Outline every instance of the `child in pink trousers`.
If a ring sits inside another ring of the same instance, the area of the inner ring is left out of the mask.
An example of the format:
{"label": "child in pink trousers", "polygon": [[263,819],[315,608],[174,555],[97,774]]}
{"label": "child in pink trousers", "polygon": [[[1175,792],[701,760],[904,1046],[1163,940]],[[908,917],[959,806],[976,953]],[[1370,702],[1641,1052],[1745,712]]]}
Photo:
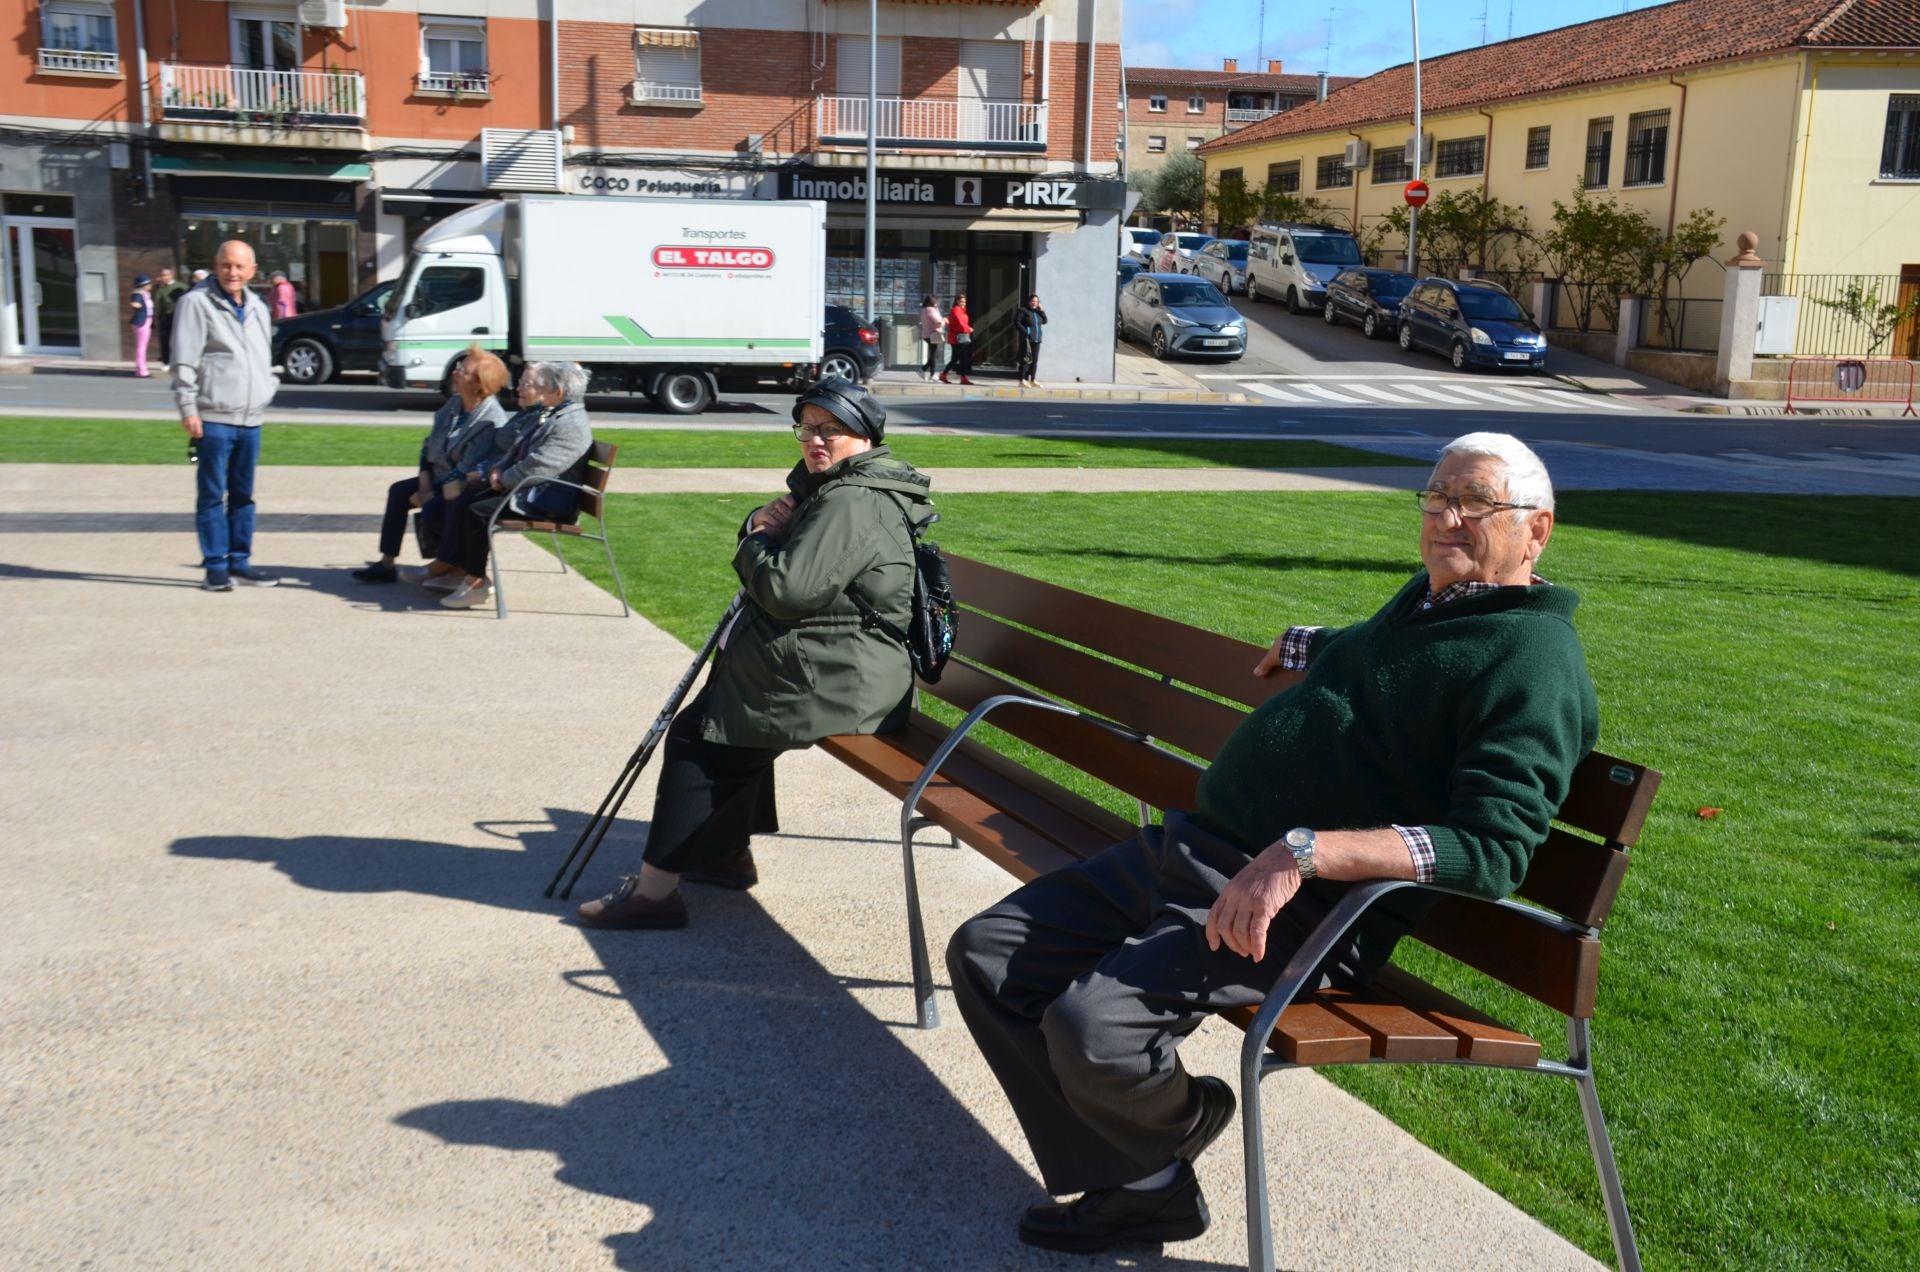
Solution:
{"label": "child in pink trousers", "polygon": [[134,279],[129,303],[131,308],[130,325],[134,334],[135,358],[135,375],[147,379],[150,375],[147,364],[147,348],[153,331],[154,313],[151,291],[151,280],[146,274],[139,274]]}

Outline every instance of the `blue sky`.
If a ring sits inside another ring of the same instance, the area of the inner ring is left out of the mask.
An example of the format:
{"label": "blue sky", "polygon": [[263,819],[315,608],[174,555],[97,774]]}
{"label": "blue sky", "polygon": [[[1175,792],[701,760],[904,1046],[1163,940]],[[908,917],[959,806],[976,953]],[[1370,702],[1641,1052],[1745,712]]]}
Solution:
{"label": "blue sky", "polygon": [[[1410,10],[1406,0],[1267,0],[1264,57],[1283,59],[1286,72],[1363,76],[1411,59]],[[1225,57],[1237,57],[1241,71],[1263,70],[1259,32],[1260,0],[1124,0],[1124,54],[1126,65],[1218,69]],[[1480,45],[1484,13],[1487,43],[1506,39],[1509,29],[1515,37],[1622,13],[1622,0],[1557,0],[1553,3],[1519,0],[1420,0],[1420,18],[1423,58]],[[1331,52],[1327,50],[1329,10],[1333,13]],[[1643,0],[1627,0],[1627,8],[1651,7]]]}

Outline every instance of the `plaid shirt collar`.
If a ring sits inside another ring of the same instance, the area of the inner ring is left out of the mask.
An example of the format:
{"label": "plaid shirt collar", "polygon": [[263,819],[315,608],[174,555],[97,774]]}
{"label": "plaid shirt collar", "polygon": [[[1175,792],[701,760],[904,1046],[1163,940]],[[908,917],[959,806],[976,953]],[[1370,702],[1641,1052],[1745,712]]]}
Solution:
{"label": "plaid shirt collar", "polygon": [[[1503,585],[1479,581],[1466,580],[1454,583],[1436,593],[1431,590],[1417,608],[1423,611],[1458,600],[1496,590]],[[1530,574],[1530,586],[1552,586],[1547,580],[1536,574]]]}

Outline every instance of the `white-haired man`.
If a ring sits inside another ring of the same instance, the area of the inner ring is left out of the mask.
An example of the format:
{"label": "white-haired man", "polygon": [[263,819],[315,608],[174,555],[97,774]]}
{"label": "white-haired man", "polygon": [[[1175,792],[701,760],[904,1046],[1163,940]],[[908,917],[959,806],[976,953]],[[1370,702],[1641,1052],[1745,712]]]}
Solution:
{"label": "white-haired man", "polygon": [[[1536,454],[1510,435],[1476,432],[1449,443],[1419,496],[1421,570],[1372,617],[1346,628],[1288,628],[1252,671],[1300,670],[1305,678],[1249,714],[1199,781],[1196,810],[1068,868],[1035,880],[958,929],[947,955],[960,1012],[1013,1104],[1050,1194],[1080,1198],[1031,1206],[1018,1226],[1023,1242],[1090,1253],[1127,1242],[1189,1239],[1210,1222],[1191,1162],[1234,1118],[1232,1089],[1217,1077],[1189,1078],[1177,1059],[1177,1045],[1211,1013],[1253,1003],[1353,880],[1409,878],[1501,898],[1518,886],[1578,763],[1597,741],[1596,698],[1571,617],[1579,598],[1533,572],[1554,525],[1552,485]],[[1318,970],[1318,984],[1366,983],[1437,895],[1406,889],[1378,902]]]}

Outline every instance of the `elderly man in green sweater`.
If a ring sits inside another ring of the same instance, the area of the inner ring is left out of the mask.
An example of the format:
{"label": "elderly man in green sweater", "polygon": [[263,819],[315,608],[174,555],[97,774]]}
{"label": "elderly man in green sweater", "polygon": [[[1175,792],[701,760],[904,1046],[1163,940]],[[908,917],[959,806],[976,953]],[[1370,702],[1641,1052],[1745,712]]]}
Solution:
{"label": "elderly man in green sweater", "polygon": [[[1304,678],[1248,715],[1201,779],[1196,808],[1086,861],[1035,880],[958,929],[947,952],[958,1007],[1017,1113],[1050,1195],[1080,1197],[1030,1206],[1018,1225],[1021,1241],[1052,1249],[1093,1253],[1124,1242],[1182,1240],[1202,1234],[1210,1220],[1191,1162],[1234,1119],[1232,1088],[1216,1077],[1191,1078],[1177,1061],[1177,1045],[1213,1012],[1257,1003],[1274,975],[1354,881],[1404,878],[1501,898],[1517,887],[1598,730],[1596,699],[1572,616],[1579,598],[1534,573],[1554,526],[1552,485],[1537,455],[1511,435],[1476,432],[1451,442],[1419,495],[1421,570],[1371,618],[1344,628],[1290,627],[1251,672],[1304,671]],[[1319,985],[1366,982],[1437,895],[1407,888],[1376,904],[1319,968]]]}

